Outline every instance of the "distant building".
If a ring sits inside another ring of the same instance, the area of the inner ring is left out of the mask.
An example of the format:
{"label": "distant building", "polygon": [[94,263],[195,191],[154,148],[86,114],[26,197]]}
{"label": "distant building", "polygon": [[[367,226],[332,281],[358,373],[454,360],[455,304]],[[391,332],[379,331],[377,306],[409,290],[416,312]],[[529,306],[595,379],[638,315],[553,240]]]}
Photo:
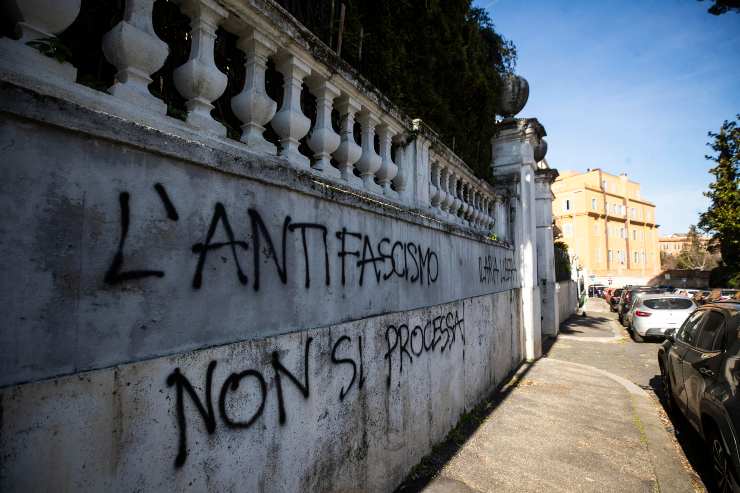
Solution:
{"label": "distant building", "polygon": [[583,173],[563,171],[551,186],[554,195],[553,208],[554,221],[576,264],[583,270],[588,284],[599,283],[615,286],[630,284],[644,284],[661,271],[658,241],[658,226],[655,222],[655,205],[641,197],[639,184],[629,180],[625,174],[617,176],[598,169],[591,169]]}
{"label": "distant building", "polygon": [[[660,251],[672,256],[676,256],[681,253],[684,249],[688,249],[691,245],[691,241],[687,234],[670,234],[672,235],[661,237],[659,239],[659,243]],[[711,241],[711,236],[700,236],[699,240],[702,246],[706,249]]]}

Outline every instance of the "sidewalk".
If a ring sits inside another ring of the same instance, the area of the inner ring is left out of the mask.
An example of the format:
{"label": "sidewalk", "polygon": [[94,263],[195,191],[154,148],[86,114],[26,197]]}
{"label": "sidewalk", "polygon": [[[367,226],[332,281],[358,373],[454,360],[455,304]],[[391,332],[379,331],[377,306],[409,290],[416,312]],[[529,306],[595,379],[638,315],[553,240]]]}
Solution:
{"label": "sidewalk", "polygon": [[[522,368],[500,393],[505,397],[492,402],[490,411],[480,425],[423,491],[431,493],[446,492],[541,492],[604,491],[669,492],[696,492],[682,456],[671,435],[659,418],[658,405],[643,389],[628,379],[592,365],[566,360],[570,355],[597,345],[603,347],[626,344],[623,333],[613,324],[611,313],[596,303],[585,307],[586,316],[574,316],[563,326],[563,334],[553,346],[550,355]],[[610,364],[603,355],[593,355],[601,360],[602,366]],[[560,343],[568,347],[559,351]],[[639,378],[651,371],[643,370]],[[653,348],[642,346],[643,351]]]}

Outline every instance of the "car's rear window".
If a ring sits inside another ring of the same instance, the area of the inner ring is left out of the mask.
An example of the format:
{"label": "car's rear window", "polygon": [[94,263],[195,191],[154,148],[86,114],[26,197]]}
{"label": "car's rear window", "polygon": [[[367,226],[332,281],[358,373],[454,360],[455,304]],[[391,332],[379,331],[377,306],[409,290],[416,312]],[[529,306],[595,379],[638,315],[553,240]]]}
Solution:
{"label": "car's rear window", "polygon": [[659,299],[648,299],[643,301],[643,304],[648,308],[658,310],[673,310],[688,309],[693,306],[692,301],[684,298],[661,298]]}
{"label": "car's rear window", "polygon": [[733,295],[737,292],[734,290],[722,290],[721,293],[721,295],[725,296],[732,295]]}
{"label": "car's rear window", "polygon": [[620,296],[623,290],[621,289],[616,289],[613,294],[615,296]]}

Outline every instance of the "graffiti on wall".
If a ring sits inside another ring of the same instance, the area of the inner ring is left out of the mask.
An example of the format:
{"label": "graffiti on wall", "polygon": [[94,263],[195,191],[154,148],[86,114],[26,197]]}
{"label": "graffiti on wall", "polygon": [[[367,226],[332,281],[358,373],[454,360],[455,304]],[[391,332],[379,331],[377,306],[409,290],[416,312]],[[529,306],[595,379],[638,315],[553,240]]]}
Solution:
{"label": "graffiti on wall", "polygon": [[500,260],[496,257],[492,255],[487,255],[478,257],[478,264],[479,280],[481,284],[496,285],[516,281],[517,271],[514,265],[514,261],[513,257],[504,257]]}
{"label": "graffiti on wall", "polygon": [[[193,290],[201,289],[204,284],[204,269],[210,253],[224,249],[232,258],[237,280],[242,286],[250,284],[255,291],[259,291],[264,268],[263,259],[273,259],[275,273],[284,285],[289,281],[288,244],[294,235],[300,235],[301,255],[304,267],[303,282],[305,288],[310,288],[318,279],[321,285],[330,286],[333,279],[345,287],[350,269],[356,269],[358,284],[362,286],[374,277],[376,284],[396,279],[414,284],[429,285],[436,283],[440,275],[439,255],[429,247],[415,242],[393,240],[386,237],[378,239],[364,233],[343,228],[332,232],[322,223],[296,222],[289,216],[285,216],[277,231],[272,231],[259,212],[252,208],[248,209],[248,222],[251,233],[248,237],[237,237],[225,206],[219,202],[214,205],[209,225],[202,242],[195,243],[191,248],[195,261],[192,282]],[[153,277],[163,278],[167,273],[154,268],[124,270],[126,243],[131,225],[131,196],[127,191],[119,194],[120,224],[120,238],[110,266],[104,277],[106,283],[113,284]],[[167,218],[175,223],[180,218],[177,210],[162,184],[156,183],[154,188],[161,201]],[[323,265],[322,273],[311,273],[311,258],[320,258]],[[227,241],[213,241],[219,230],[225,235]],[[251,272],[248,272],[246,256],[251,256]]]}
{"label": "graffiti on wall", "polygon": [[[203,422],[208,434],[216,433],[219,421],[227,429],[248,429],[257,423],[263,414],[269,399],[273,399],[277,408],[279,425],[285,425],[289,416],[288,404],[284,396],[284,385],[293,385],[306,400],[310,398],[312,390],[310,376],[312,372],[310,367],[312,338],[308,337],[303,344],[303,364],[301,369],[296,371],[284,366],[279,351],[273,351],[269,359],[272,378],[268,385],[265,369],[250,368],[231,373],[216,390],[213,386],[213,374],[219,362],[213,360],[208,364],[205,375],[202,396],[198,394],[190,380],[180,368],[175,368],[167,378],[166,385],[175,389],[174,403],[179,437],[175,466],[179,468],[185,464],[188,454],[188,430],[191,426],[185,412],[186,396]],[[379,366],[387,369],[386,384],[391,385],[392,375],[403,376],[404,360],[407,366],[425,355],[450,353],[453,346],[459,342],[463,347],[462,352],[464,358],[465,333],[463,317],[454,309],[437,316],[423,321],[410,328],[410,324],[387,325],[384,332],[386,350],[383,357],[387,364]],[[337,397],[340,402],[347,402],[347,397],[362,390],[366,381],[363,339],[361,335],[354,339],[348,335],[342,335],[334,343],[328,357],[328,364],[342,369],[342,382],[338,387]],[[241,385],[247,385],[249,381],[257,392],[257,402],[250,407],[255,410],[248,416],[235,416],[230,414],[227,404]],[[268,397],[273,390],[274,396]]]}

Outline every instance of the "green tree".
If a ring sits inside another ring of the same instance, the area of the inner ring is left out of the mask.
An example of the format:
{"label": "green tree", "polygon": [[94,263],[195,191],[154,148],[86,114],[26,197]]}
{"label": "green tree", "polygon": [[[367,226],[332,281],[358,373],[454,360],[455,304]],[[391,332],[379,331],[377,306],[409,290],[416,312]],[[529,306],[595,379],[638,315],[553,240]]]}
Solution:
{"label": "green tree", "polygon": [[690,225],[687,237],[689,241],[689,245],[680,252],[676,259],[676,267],[679,269],[702,270],[710,270],[716,267],[718,263],[716,257],[708,251],[706,245],[702,243],[702,239],[695,225]]}
{"label": "green tree", "polygon": [[[713,0],[713,4],[708,10],[709,13],[715,15],[720,15],[724,14],[728,12],[740,12],[740,0]],[[703,1],[705,0],[698,0]]]}
{"label": "green tree", "polygon": [[516,60],[516,50],[513,44],[496,32],[493,22],[485,10],[473,7],[471,0],[334,0],[277,0],[333,49],[337,47],[339,5],[343,3],[346,7],[341,56],[412,118],[420,118],[440,135],[441,139],[481,177],[490,178],[491,138],[495,131],[495,120],[503,74],[513,71]]}
{"label": "green tree", "polygon": [[736,115],[736,121],[725,121],[720,129],[719,133],[708,133],[714,140],[707,144],[715,151],[715,156],[707,156],[708,160],[714,161],[716,165],[709,170],[714,179],[705,195],[711,202],[707,211],[701,214],[699,227],[711,234],[722,257],[721,265],[713,273],[712,283],[716,285],[740,286],[740,126],[740,115]]}

